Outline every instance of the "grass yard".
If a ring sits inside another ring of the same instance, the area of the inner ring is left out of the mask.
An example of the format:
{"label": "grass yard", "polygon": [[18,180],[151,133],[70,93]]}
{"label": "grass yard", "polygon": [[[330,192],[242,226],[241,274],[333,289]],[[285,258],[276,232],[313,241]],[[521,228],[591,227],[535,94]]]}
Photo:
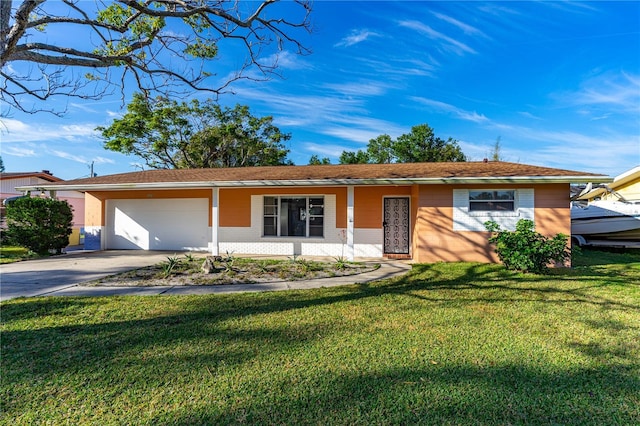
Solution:
{"label": "grass yard", "polygon": [[54,297],[10,300],[1,304],[1,424],[162,424],[407,424],[462,425],[493,424],[640,425],[640,255],[584,252],[572,270],[556,271],[551,276],[512,274],[499,266],[467,263],[418,265],[404,278],[370,284],[317,290],[217,296],[70,298]]}
{"label": "grass yard", "polygon": [[23,247],[13,246],[4,246],[0,245],[0,264],[10,263],[26,259],[33,257],[36,257],[36,255],[29,252],[29,250]]}

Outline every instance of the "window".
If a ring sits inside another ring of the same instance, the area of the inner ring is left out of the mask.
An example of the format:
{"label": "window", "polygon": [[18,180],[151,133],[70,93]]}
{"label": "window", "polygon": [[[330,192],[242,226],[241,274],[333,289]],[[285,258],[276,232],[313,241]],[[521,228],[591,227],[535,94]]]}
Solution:
{"label": "window", "polygon": [[263,225],[263,236],[273,236],[322,237],[324,233],[324,197],[286,197],[264,196]]}
{"label": "window", "polygon": [[487,190],[485,191],[469,191],[469,212],[478,211],[515,211],[515,190]]}
{"label": "window", "polygon": [[278,198],[276,197],[264,197],[264,228],[263,232],[265,236],[272,236],[277,235],[278,202],[277,204]]}

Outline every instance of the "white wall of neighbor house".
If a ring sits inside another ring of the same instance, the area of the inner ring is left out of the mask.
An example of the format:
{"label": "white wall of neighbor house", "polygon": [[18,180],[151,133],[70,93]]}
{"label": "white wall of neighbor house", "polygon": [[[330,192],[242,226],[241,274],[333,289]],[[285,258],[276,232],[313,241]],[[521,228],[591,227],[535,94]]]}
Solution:
{"label": "white wall of neighbor house", "polygon": [[[349,248],[347,244],[347,228],[336,228],[336,196],[332,194],[324,195],[324,237],[263,237],[264,196],[260,195],[251,195],[251,227],[220,227],[218,231],[218,249],[221,254],[227,253],[269,255],[297,255],[310,256],[349,257]],[[354,229],[354,257],[382,257],[382,229]]]}

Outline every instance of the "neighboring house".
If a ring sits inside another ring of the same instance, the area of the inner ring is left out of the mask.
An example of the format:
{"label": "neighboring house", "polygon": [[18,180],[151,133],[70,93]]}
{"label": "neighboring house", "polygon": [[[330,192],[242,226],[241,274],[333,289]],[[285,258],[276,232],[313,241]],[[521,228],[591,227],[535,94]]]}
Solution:
{"label": "neighboring house", "polygon": [[603,184],[596,187],[589,185],[588,189],[575,197],[576,200],[585,201],[603,200],[612,201],[626,200],[629,201],[633,200],[635,201],[640,200],[640,165],[615,177],[612,182],[606,184],[595,179],[592,183]]}
{"label": "neighboring house", "polygon": [[85,192],[85,249],[201,250],[219,254],[343,256],[347,258],[408,258],[416,262],[459,261],[493,262],[497,260],[483,223],[493,219],[504,228],[513,229],[517,221],[524,218],[534,220],[538,231],[545,235],[570,234],[569,184],[612,180],[603,175],[502,162],[460,162],[456,163],[427,163],[261,167],[218,169],[151,170],[44,184],[39,186],[24,186],[20,190],[47,191],[77,190]]}
{"label": "neighboring house", "polygon": [[[16,187],[22,187],[26,186],[35,187],[61,182],[63,182],[62,179],[52,175],[47,169],[40,172],[6,172],[0,173],[0,203],[1,207],[0,214],[4,226],[5,209],[3,203],[4,199],[23,195],[23,191],[16,190]],[[84,219],[85,215],[84,204],[84,194],[77,191],[70,191],[62,189],[61,191],[57,191],[54,196],[59,199],[67,201],[73,209],[73,231],[70,237],[70,245],[77,245],[81,243],[82,228],[84,227]]]}

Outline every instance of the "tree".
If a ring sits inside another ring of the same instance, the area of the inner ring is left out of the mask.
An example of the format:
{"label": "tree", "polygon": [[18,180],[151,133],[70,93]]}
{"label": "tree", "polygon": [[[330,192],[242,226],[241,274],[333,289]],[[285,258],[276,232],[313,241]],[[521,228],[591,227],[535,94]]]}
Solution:
{"label": "tree", "polygon": [[310,157],[308,164],[311,165],[327,165],[331,164],[331,160],[327,157],[320,158],[315,154]]}
{"label": "tree", "polygon": [[10,242],[27,248],[39,254],[47,254],[50,250],[54,250],[58,253],[69,244],[69,236],[72,231],[72,225],[73,215],[71,206],[65,201],[48,198],[28,197],[20,197],[9,203],[6,208],[6,218],[7,226],[6,237]]}
{"label": "tree", "polygon": [[248,106],[237,105],[233,108],[223,108],[211,100],[201,103],[196,100],[181,103],[161,97],[149,101],[141,94],[135,94],[133,100],[127,107],[127,113],[121,118],[115,119],[109,127],[97,127],[101,131],[106,149],[140,157],[144,160],[147,166],[156,169],[168,169],[232,167],[239,167],[261,165],[280,165],[289,163],[286,158],[289,151],[282,143],[290,139],[290,135],[282,132],[272,124],[272,117],[255,117],[251,115]]}
{"label": "tree", "polygon": [[340,164],[375,163],[379,164],[388,163],[439,162],[452,161],[466,161],[466,157],[460,148],[456,140],[450,138],[446,141],[434,135],[433,129],[426,124],[412,127],[409,133],[401,135],[395,141],[388,135],[384,134],[370,140],[366,151],[359,150],[355,152],[351,151],[343,151],[340,157]]}
{"label": "tree", "polygon": [[396,141],[393,148],[397,162],[403,163],[424,162],[437,162],[454,161],[452,162],[466,161],[466,158],[459,147],[456,141],[450,138],[446,141],[434,135],[433,129],[426,124],[421,124],[412,128],[410,133],[399,136]]}
{"label": "tree", "polygon": [[0,158],[0,172],[5,172],[5,168],[1,155]]}
{"label": "tree", "polygon": [[[21,111],[32,112],[45,110],[26,102],[45,101],[52,96],[60,95],[92,99],[98,99],[114,90],[120,90],[124,99],[124,85],[133,84],[145,94],[167,96],[173,91],[205,90],[219,94],[232,82],[246,77],[245,70],[255,68],[265,76],[276,72],[278,65],[276,52],[290,46],[299,54],[310,53],[298,39],[305,32],[310,32],[310,3],[306,0],[295,0],[278,9],[273,0],[251,3],[226,0],[201,0],[195,1],[173,0],[118,0],[108,3],[71,0],[54,1],[38,0],[1,0],[0,5],[0,62],[2,81],[0,88],[1,100]],[[218,56],[221,48],[234,49],[245,49],[245,60],[234,73],[220,81],[213,81],[216,74],[207,72],[202,66]],[[73,34],[73,37],[56,39],[57,34]]]}
{"label": "tree", "polygon": [[394,149],[394,142],[390,136],[386,134],[383,134],[374,139],[371,139],[367,147],[367,152],[370,162],[379,164],[390,163],[395,160]]}
{"label": "tree", "polygon": [[343,151],[339,158],[339,164],[365,164],[370,162],[369,156],[366,151],[358,150],[357,152],[349,151]]}
{"label": "tree", "polygon": [[491,156],[491,160],[494,161],[502,161],[501,150],[501,138],[502,137],[498,136],[494,145],[493,150]]}

